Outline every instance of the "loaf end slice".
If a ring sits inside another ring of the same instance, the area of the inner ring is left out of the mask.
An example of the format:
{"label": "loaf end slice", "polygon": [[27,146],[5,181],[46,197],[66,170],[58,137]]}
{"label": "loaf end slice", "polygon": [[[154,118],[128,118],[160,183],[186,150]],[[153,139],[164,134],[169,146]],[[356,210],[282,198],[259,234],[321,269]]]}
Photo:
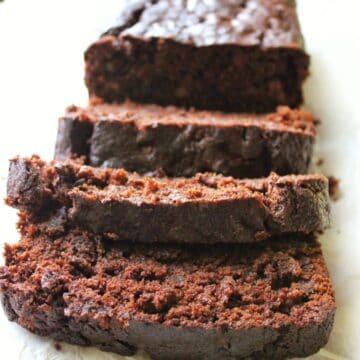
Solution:
{"label": "loaf end slice", "polygon": [[309,71],[309,57],[304,50],[301,32],[296,12],[295,1],[289,0],[216,1],[212,2],[199,1],[187,2],[164,0],[153,1],[147,0],[139,1],[126,1],[120,11],[119,22],[88,48],[85,54],[86,72],[85,80],[91,97],[101,98],[107,102],[121,102],[127,99],[142,103],[153,103],[215,110],[260,112],[273,111],[278,105],[299,106],[302,102],[302,84]]}

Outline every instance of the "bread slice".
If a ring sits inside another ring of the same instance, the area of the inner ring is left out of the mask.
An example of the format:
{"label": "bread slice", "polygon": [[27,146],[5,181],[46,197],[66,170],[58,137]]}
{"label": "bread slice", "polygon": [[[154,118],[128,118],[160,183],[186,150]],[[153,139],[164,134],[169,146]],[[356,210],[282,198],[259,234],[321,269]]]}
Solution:
{"label": "bread slice", "polygon": [[229,243],[255,242],[267,239],[272,236],[287,233],[310,233],[323,230],[329,223],[329,206],[328,179],[320,175],[279,176],[273,173],[269,178],[240,180],[209,173],[197,175],[191,178],[154,178],[141,176],[135,173],[129,173],[121,169],[106,169],[89,167],[70,160],[63,162],[45,162],[34,155],[32,158],[16,158],[11,161],[8,182],[8,193],[7,204],[32,214],[33,218],[42,220],[57,211],[60,217],[69,217],[74,223],[83,228],[99,234],[103,234],[114,240],[127,240],[144,242]]}
{"label": "bread slice", "polygon": [[140,349],[146,352],[154,359],[232,359],[281,359],[311,355],[325,345],[333,324],[335,309],[334,293],[319,244],[309,236],[299,238],[287,236],[270,243],[239,245],[176,245],[116,243],[69,226],[54,236],[43,227],[30,223],[24,217],[21,224],[22,240],[14,245],[7,245],[5,251],[6,265],[0,269],[0,285],[3,302],[8,318],[34,333],[51,337],[57,340],[82,345],[91,345],[123,355],[133,355]]}
{"label": "bread slice", "polygon": [[215,172],[240,178],[267,176],[272,170],[280,175],[306,173],[312,156],[316,133],[314,117],[310,113],[300,110],[292,110],[286,107],[279,107],[276,112],[262,115],[246,114],[226,114],[218,112],[195,111],[172,107],[162,107],[154,105],[141,105],[127,102],[120,105],[98,104],[83,108],[72,106],[59,121],[55,155],[56,160],[63,160],[72,156],[86,156],[88,165],[106,167],[123,168],[143,174],[161,169],[167,176],[192,176],[199,172]]}
{"label": "bread slice", "polygon": [[306,53],[296,12],[295,0],[247,0],[231,1],[227,0],[207,1],[141,0],[129,0],[124,2],[118,17],[119,21],[98,40],[91,45],[85,53],[86,71],[85,79],[91,96],[99,97],[108,102],[121,102],[128,98],[134,101],[144,103],[152,103],[239,112],[243,111],[256,112],[273,111],[278,104],[296,107],[302,103],[302,83],[308,74],[309,57]]}

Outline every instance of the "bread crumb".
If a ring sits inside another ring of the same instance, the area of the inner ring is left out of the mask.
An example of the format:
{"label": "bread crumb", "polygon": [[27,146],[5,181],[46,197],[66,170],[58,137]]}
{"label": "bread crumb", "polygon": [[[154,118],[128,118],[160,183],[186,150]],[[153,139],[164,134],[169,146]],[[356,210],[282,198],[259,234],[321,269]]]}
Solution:
{"label": "bread crumb", "polygon": [[329,176],[328,178],[329,182],[329,190],[330,198],[334,201],[338,200],[340,197],[340,187],[339,189],[340,180],[337,178],[333,176]]}

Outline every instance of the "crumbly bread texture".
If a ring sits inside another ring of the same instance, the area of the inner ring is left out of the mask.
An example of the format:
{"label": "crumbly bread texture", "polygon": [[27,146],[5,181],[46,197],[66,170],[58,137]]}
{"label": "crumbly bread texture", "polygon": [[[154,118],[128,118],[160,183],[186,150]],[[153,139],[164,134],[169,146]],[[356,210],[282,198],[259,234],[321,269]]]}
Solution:
{"label": "crumbly bread texture", "polygon": [[146,177],[120,169],[106,169],[89,167],[70,160],[63,162],[44,162],[37,155],[30,158],[16,158],[11,161],[8,180],[7,204],[31,214],[34,219],[42,220],[57,211],[59,220],[69,218],[80,227],[108,236],[114,240],[126,240],[148,242],[224,243],[262,241],[274,235],[286,233],[310,233],[323,230],[329,223],[329,206],[328,179],[320,175],[279,176],[273,173],[269,178],[240,180],[208,173],[197,175],[191,178],[156,178]]}
{"label": "crumbly bread texture", "polygon": [[152,103],[228,111],[243,111],[260,112],[273,110],[279,105],[298,106],[302,101],[302,83],[308,74],[309,57],[304,50],[302,37],[297,17],[295,0],[252,0],[236,1],[220,0],[216,1],[132,0],[124,2],[116,26],[111,28],[97,41],[91,45],[85,53],[86,71],[86,82],[91,96],[99,97],[108,102],[121,102],[128,98],[137,102]]}
{"label": "crumbly bread texture", "polygon": [[217,112],[187,110],[170,106],[164,107],[153,105],[141,105],[129,102],[117,105],[99,103],[83,108],[72,106],[68,108],[65,116],[59,119],[57,139],[54,159],[61,160],[76,156],[85,156],[87,165],[106,167],[122,168],[144,174],[161,170],[168,176],[192,176],[199,172],[214,172],[241,178],[268,176],[271,170],[281,175],[306,173],[312,156],[316,133],[316,119],[308,112],[301,110],[292,110],[287,107],[279,107],[276,112],[261,115],[237,113],[228,114]]}
{"label": "crumbly bread texture", "polygon": [[116,243],[69,226],[65,232],[54,234],[35,224],[30,223],[23,213],[20,225],[22,240],[14,245],[7,245],[5,251],[6,265],[0,269],[0,286],[3,304],[8,318],[34,333],[49,336],[57,340],[82,345],[91,345],[124,355],[134,355],[139,348],[155,359],[281,359],[311,355],[326,344],[333,323],[335,310],[334,294],[319,244],[310,237],[297,238],[286,236],[272,243],[244,245],[176,245]]}

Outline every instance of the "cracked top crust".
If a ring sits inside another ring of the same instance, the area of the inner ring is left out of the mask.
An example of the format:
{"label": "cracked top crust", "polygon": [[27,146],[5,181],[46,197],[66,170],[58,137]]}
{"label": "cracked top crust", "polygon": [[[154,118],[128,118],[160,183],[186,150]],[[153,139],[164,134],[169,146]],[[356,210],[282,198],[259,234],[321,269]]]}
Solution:
{"label": "cracked top crust", "polygon": [[192,44],[196,46],[227,45],[258,46],[265,49],[270,48],[293,48],[303,49],[304,43],[296,13],[296,5],[294,0],[139,0],[131,0],[124,3],[117,25],[106,32],[103,36],[108,35],[146,39],[157,38],[167,39],[186,44]]}

